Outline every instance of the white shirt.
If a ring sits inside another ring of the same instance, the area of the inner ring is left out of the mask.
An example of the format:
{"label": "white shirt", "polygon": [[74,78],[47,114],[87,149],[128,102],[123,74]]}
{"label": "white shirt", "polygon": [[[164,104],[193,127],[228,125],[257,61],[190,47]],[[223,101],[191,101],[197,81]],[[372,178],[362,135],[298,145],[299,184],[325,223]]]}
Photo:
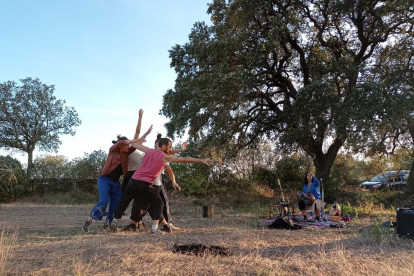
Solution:
{"label": "white shirt", "polygon": [[[166,173],[165,172],[164,168],[162,171],[155,180],[153,184],[153,185],[157,186],[161,186],[162,185],[162,181],[161,180],[162,174]],[[165,162],[167,163],[164,163],[164,165],[169,165],[169,162]]]}
{"label": "white shirt", "polygon": [[129,155],[128,160],[128,171],[136,171],[140,166],[141,168],[142,162],[142,157],[138,150],[135,150],[134,152]]}

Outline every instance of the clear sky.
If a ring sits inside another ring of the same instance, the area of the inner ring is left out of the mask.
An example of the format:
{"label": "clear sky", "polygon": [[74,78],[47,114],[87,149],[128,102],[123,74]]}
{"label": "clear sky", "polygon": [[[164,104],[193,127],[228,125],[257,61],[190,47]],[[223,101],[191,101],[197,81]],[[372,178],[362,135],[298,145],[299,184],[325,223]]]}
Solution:
{"label": "clear sky", "polygon": [[[65,135],[61,137],[62,144],[57,154],[67,156],[69,160],[99,149],[107,151],[118,134],[132,138],[135,130],[139,107],[144,109],[142,133],[153,123],[154,129],[147,140],[152,144],[158,132],[166,134],[164,126],[168,119],[158,114],[162,104],[162,97],[167,89],[173,88],[176,74],[170,64],[168,49],[177,44],[186,43],[193,24],[198,21],[204,21],[210,24],[210,19],[206,12],[210,1],[204,0],[164,0],[154,1],[132,0],[0,0],[0,82],[15,81],[28,77],[39,78],[42,83],[55,86],[55,96],[59,99],[65,99],[68,106],[73,106],[77,111],[82,123],[76,130],[76,136]],[[27,154],[15,153],[12,156],[27,164]],[[35,151],[35,156],[49,153]],[[1,156],[9,153],[0,151]]]}

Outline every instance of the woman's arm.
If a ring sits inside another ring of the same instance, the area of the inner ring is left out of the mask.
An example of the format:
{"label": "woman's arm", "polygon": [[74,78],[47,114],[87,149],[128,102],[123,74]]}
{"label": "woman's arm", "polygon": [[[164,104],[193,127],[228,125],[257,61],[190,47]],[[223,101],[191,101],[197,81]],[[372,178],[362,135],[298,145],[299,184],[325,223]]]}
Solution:
{"label": "woman's arm", "polygon": [[143,111],[141,108],[139,111],[139,116],[137,125],[136,130],[134,137],[134,139],[138,139],[140,132],[141,127],[141,123],[142,119]]}
{"label": "woman's arm", "polygon": [[149,129],[148,129],[146,133],[144,133],[144,135],[137,140],[140,141],[141,145],[144,141],[145,143],[145,139],[150,132],[152,131],[153,127],[153,125],[151,125]]}
{"label": "woman's arm", "polygon": [[119,150],[120,147],[123,146],[129,146],[129,144],[133,144],[139,141],[138,139],[134,140],[123,140],[119,141],[110,148],[110,151],[114,151]]}
{"label": "woman's arm", "polygon": [[172,185],[174,188],[175,189],[181,190],[181,187],[176,183],[175,176],[170,165],[165,165],[165,169],[166,169],[169,176],[172,182]]}
{"label": "woman's arm", "polygon": [[145,146],[142,145],[142,141],[139,141],[142,139],[138,139],[137,142],[132,143],[131,146],[145,153],[149,150],[149,148]]}
{"label": "woman's arm", "polygon": [[203,163],[209,166],[213,163],[212,162],[209,158],[205,159],[194,158],[190,157],[177,157],[172,155],[166,154],[165,154],[163,158],[163,162],[165,163],[168,162],[187,163]]}
{"label": "woman's arm", "polygon": [[175,154],[181,152],[185,150],[187,146],[187,142],[184,142],[181,147],[181,149],[172,150],[171,149],[170,154]]}

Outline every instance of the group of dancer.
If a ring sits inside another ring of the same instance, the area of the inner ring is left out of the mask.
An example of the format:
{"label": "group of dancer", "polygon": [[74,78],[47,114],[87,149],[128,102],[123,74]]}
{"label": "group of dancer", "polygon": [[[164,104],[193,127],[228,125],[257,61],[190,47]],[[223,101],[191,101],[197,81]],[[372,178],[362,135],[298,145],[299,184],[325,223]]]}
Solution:
{"label": "group of dancer", "polygon": [[[158,136],[154,144],[154,150],[143,145],[147,136],[152,130],[152,125],[145,134],[139,137],[143,112],[140,109],[134,139],[130,140],[123,136],[118,136],[116,141],[111,141],[114,145],[110,148],[106,162],[102,172],[97,181],[99,196],[99,201],[92,209],[90,214],[83,226],[83,231],[88,232],[93,220],[102,220],[109,202],[109,207],[103,228],[118,231],[119,222],[132,199],[131,223],[123,228],[124,231],[134,231],[145,228],[141,220],[148,211],[153,221],[150,234],[159,234],[170,233],[177,228],[172,223],[172,218],[169,211],[168,199],[162,181],[162,175],[165,167],[175,189],[181,190],[180,186],[176,183],[174,174],[168,162],[187,163],[203,163],[210,166],[212,162],[209,158],[203,159],[188,157],[177,157],[173,155],[186,149],[186,142],[180,149],[172,150],[172,140]],[[142,160],[138,150],[144,153]],[[163,225],[163,229],[158,228],[159,222]],[[123,176],[122,186],[118,180]]]}

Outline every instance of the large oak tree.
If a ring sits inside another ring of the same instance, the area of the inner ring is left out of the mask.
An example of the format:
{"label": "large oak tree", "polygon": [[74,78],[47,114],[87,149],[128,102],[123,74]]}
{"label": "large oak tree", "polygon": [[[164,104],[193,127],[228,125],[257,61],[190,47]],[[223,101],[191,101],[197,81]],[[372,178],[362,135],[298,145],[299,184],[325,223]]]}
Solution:
{"label": "large oak tree", "polygon": [[207,135],[206,143],[220,145],[234,138],[240,147],[247,146],[263,138],[274,140],[277,145],[293,149],[301,148],[314,158],[317,176],[326,178],[341,147],[356,144],[371,130],[371,126],[380,113],[384,95],[380,87],[386,73],[378,69],[376,61],[389,45],[405,44],[412,33],[414,18],[413,0],[381,1],[365,0],[236,0],[232,1],[216,0],[209,5],[208,12],[211,16],[212,26],[202,22],[195,23],[187,44],[174,46],[170,51],[171,63],[177,74],[175,87],[164,94],[164,105],[160,113],[171,119],[167,125],[168,135],[181,135],[188,129],[190,136]]}
{"label": "large oak tree", "polygon": [[56,99],[53,94],[55,89],[53,85],[48,86],[40,82],[39,79],[26,78],[21,80],[22,85],[18,86],[15,82],[11,81],[0,84],[0,147],[20,149],[28,154],[27,176],[30,180],[32,174],[33,160],[33,151],[38,146],[40,150],[51,151],[56,151],[61,143],[59,136],[63,134],[75,134],[74,128],[82,124],[74,108],[66,106],[64,100]]}

